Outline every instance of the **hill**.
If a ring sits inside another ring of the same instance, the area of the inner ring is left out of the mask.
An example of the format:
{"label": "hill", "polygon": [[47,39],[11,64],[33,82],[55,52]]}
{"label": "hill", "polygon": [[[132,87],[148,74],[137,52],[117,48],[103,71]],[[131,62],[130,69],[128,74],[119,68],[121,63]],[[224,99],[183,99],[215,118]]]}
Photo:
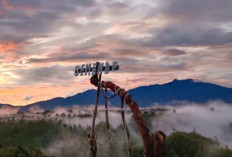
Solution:
{"label": "hill", "polygon": [[[178,102],[184,102],[182,101],[198,103],[202,104],[214,100],[218,100],[222,101],[226,103],[232,103],[232,89],[209,83],[201,82],[197,82],[192,79],[180,80],[175,79],[171,82],[164,84],[159,85],[159,84],[152,85],[148,86],[142,86],[128,91],[132,96],[135,101],[142,107],[150,106],[155,104],[164,105],[168,104],[174,105],[178,105]],[[76,105],[88,105],[95,104],[96,90],[92,89],[66,98],[60,97],[54,98],[49,100],[37,102],[23,107],[22,106],[21,110],[26,110],[34,106],[38,106],[46,110],[52,109],[58,106],[62,106],[64,107]],[[119,106],[120,102],[118,96],[110,101],[111,104],[115,106]],[[101,93],[100,98],[99,104],[104,104],[104,99]]]}
{"label": "hill", "polygon": [[156,84],[157,85],[144,86],[133,89],[128,92],[133,96],[133,97],[136,102],[141,106],[148,106],[153,104],[156,103],[163,105],[168,104],[175,104],[175,102],[185,101],[189,102],[200,103],[202,104],[212,100],[220,100],[226,103],[232,103],[232,89],[209,83],[200,82],[196,82],[192,79],[180,80],[176,80],[176,79],[172,81],[172,82],[160,85]]}

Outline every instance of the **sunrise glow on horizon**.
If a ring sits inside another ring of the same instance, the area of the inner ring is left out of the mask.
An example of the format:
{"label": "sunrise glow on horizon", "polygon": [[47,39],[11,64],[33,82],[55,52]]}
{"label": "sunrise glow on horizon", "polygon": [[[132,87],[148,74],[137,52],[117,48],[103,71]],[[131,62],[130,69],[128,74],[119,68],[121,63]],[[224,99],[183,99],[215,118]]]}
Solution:
{"label": "sunrise glow on horizon", "polygon": [[74,71],[76,65],[98,62],[109,62],[118,61],[120,67],[119,71],[103,75],[103,79],[114,82],[127,90],[143,85],[160,84],[166,83],[176,79],[185,79],[190,78],[231,88],[232,84],[232,16],[231,12],[232,2],[226,1],[222,3],[216,0],[194,1],[172,0],[103,0],[38,0],[34,1],[28,0],[0,0],[0,104],[24,105],[39,101],[46,100],[56,97],[67,97],[94,88],[89,82],[90,76],[74,77]]}

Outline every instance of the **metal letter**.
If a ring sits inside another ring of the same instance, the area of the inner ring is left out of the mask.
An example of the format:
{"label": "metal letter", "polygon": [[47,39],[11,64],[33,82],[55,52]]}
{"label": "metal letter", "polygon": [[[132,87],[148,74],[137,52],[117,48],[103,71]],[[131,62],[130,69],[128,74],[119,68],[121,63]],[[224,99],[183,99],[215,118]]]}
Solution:
{"label": "metal letter", "polygon": [[78,72],[80,68],[81,67],[77,65],[75,68],[75,72],[74,75],[77,76],[78,76],[79,72]]}
{"label": "metal letter", "polygon": [[87,72],[89,76],[90,74],[91,68],[91,64],[86,64],[85,73],[85,77],[87,74]]}
{"label": "metal letter", "polygon": [[97,69],[97,74],[102,74],[103,67],[104,63],[99,63],[98,70]]}
{"label": "metal letter", "polygon": [[96,73],[96,63],[93,63],[92,74],[93,75],[97,74]]}
{"label": "metal letter", "polygon": [[117,61],[113,61],[113,64],[112,71],[116,71],[117,70],[118,62]]}
{"label": "metal letter", "polygon": [[85,64],[84,63],[81,67],[81,76],[83,76],[84,68]]}
{"label": "metal letter", "polygon": [[106,62],[105,70],[105,74],[108,74],[110,69],[109,68],[109,64],[110,63]]}

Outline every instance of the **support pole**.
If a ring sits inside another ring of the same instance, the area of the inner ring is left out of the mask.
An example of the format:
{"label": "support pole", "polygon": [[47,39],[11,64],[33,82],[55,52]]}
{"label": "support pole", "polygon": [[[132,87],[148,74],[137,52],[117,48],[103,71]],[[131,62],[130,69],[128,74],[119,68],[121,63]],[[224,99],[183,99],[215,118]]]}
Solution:
{"label": "support pole", "polygon": [[[98,105],[99,101],[100,88],[101,78],[101,73],[98,78],[98,76],[97,72],[93,77],[98,80],[97,85],[96,103],[93,117],[92,124],[91,135],[88,135],[88,139],[90,146],[89,157],[96,157],[97,155],[97,144],[96,139],[95,126],[95,122],[97,114]],[[97,61],[96,65],[96,69],[98,69],[99,64]]]}
{"label": "support pole", "polygon": [[108,134],[110,149],[110,157],[114,156],[113,155],[113,150],[111,138],[110,129],[109,121],[108,114],[108,108],[107,93],[107,88],[105,88],[105,110],[106,124]]}
{"label": "support pole", "polygon": [[94,113],[92,124],[92,132],[91,130],[92,135],[95,135],[95,122],[97,114],[98,105],[99,101],[100,87],[100,82],[101,84],[100,80],[101,82],[101,73],[99,76],[99,83],[97,88],[96,103]]}
{"label": "support pole", "polygon": [[[121,114],[122,118],[123,126],[125,130],[127,140],[127,144],[128,150],[127,149],[128,153],[128,157],[131,157],[131,152],[130,139],[130,135],[128,127],[126,123],[125,116],[124,106],[124,102],[125,94],[124,96],[121,100]],[[124,88],[123,91],[125,91]]]}
{"label": "support pole", "polygon": [[[125,101],[131,110],[139,129],[142,138],[144,149],[144,153],[145,157],[165,157],[166,155],[165,145],[164,143],[165,135],[162,131],[158,131],[153,134],[151,133],[150,132],[145,121],[137,103],[133,100],[130,94],[128,93],[123,89],[111,82],[108,82],[102,81],[101,84],[103,88],[108,88],[118,94],[121,99],[125,99],[124,98],[126,95]],[[92,85],[98,86],[99,82],[100,81],[95,79],[97,78],[92,77],[90,81]]]}
{"label": "support pole", "polygon": [[110,130],[109,122],[108,115],[108,109],[107,96],[107,88],[105,88],[105,97],[106,95],[105,100],[105,112],[106,120],[107,130]]}

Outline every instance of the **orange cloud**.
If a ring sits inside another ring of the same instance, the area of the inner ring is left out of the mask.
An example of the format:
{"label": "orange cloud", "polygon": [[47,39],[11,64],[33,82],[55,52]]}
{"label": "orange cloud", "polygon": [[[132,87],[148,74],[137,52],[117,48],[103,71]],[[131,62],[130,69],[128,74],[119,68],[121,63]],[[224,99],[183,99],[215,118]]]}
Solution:
{"label": "orange cloud", "polygon": [[[93,86],[90,85],[88,79],[87,81],[80,83],[72,84],[65,86],[54,86],[50,85],[32,86],[22,86],[14,88],[0,88],[0,103],[5,104],[9,104],[17,106],[25,105],[40,101],[47,100],[56,97],[65,97],[73,95],[77,93],[82,92],[93,87]],[[24,98],[29,96],[33,97],[29,100],[24,100],[26,99]]]}
{"label": "orange cloud", "polygon": [[3,8],[9,10],[13,9],[13,5],[12,7],[7,0],[2,0],[1,2],[3,6]]}
{"label": "orange cloud", "polygon": [[16,49],[16,48],[20,45],[12,42],[3,42],[1,43],[0,44],[0,52],[2,52]]}
{"label": "orange cloud", "polygon": [[0,42],[0,55],[3,55],[4,56],[6,61],[12,61],[18,58],[17,55],[17,51],[16,51],[21,45],[21,43],[16,43],[9,41],[11,42],[7,42],[3,41],[5,42]]}

